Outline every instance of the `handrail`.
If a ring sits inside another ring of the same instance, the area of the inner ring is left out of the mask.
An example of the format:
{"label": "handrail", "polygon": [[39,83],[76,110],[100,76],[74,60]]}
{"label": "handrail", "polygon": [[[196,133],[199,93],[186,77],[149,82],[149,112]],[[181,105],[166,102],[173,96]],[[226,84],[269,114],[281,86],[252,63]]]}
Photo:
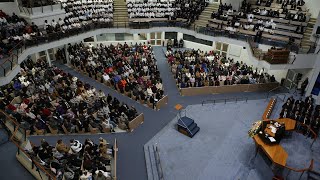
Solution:
{"label": "handrail", "polygon": [[18,143],[17,143],[13,140],[11,140],[17,147],[19,150],[20,151],[22,151],[31,161],[31,162],[35,164],[37,168],[41,169],[42,173],[43,172],[52,179],[55,180],[56,180],[56,177],[51,174],[47,171],[46,172],[45,168],[32,158],[25,150],[20,147]]}
{"label": "handrail", "polygon": [[[55,180],[57,178],[49,172],[41,165],[36,161],[22,148],[21,147],[14,139],[15,136],[16,138],[16,134],[17,132],[20,128],[20,126],[15,119],[11,117],[6,113],[4,111],[0,110],[0,114],[1,113],[7,117],[7,119],[8,119],[15,124],[17,123],[18,124],[15,128],[14,132],[13,132],[11,137],[10,138],[11,141],[17,146],[18,150],[18,152],[22,151],[30,160],[31,162],[35,164],[37,168],[38,168],[43,172],[51,179]],[[25,136],[27,135],[25,134],[24,134]]]}
{"label": "handrail", "polygon": [[287,175],[288,176],[291,170],[292,171],[296,172],[301,173],[300,177],[299,178],[300,180],[305,171],[311,171],[313,169],[314,161],[312,158],[309,166],[309,167],[302,169],[297,169],[287,166],[284,167],[287,168],[289,171]]}
{"label": "handrail", "polygon": [[12,55],[12,51],[15,50],[16,50],[16,49],[19,45],[23,44],[23,41],[22,40],[20,41],[12,48],[8,51],[10,55],[11,53]]}
{"label": "handrail", "polygon": [[203,100],[202,102],[202,106],[207,102],[213,102],[214,105],[216,102],[217,101],[224,101],[226,105],[227,100],[228,101],[229,100],[235,100],[233,101],[237,102],[242,99],[243,99],[247,102],[248,101],[248,97],[243,97],[237,98],[239,97],[236,97],[232,98],[227,98],[219,99],[207,100]]}
{"label": "handrail", "polygon": [[118,148],[117,139],[115,139],[114,142],[114,175],[113,180],[117,180],[117,156]]}
{"label": "handrail", "polygon": [[[96,29],[116,27],[122,27],[124,26],[120,25],[117,23],[112,22],[111,25],[112,26],[103,26],[107,23],[97,23],[96,22],[97,26],[92,25],[95,23],[88,23],[90,24],[85,27],[82,27],[80,31],[80,33],[82,33],[87,32],[91,30]],[[56,40],[60,40],[62,38],[66,38],[64,37],[60,37],[61,33],[63,32],[53,32],[55,33],[50,33],[40,37],[41,39],[45,40],[45,43],[48,43]],[[194,27],[189,27],[182,25],[175,24],[174,26],[170,26],[170,27],[174,27],[186,29],[194,31],[197,33],[208,35],[204,32],[200,32],[202,31],[198,28]],[[71,37],[74,35],[78,35],[79,33],[72,33],[73,30],[70,30],[72,31],[65,34],[69,35],[65,37]],[[158,27],[165,27],[158,24],[156,25],[149,23],[149,27],[147,28]],[[39,42],[34,39],[35,43],[31,45],[26,45],[29,46],[38,45]],[[58,34],[59,36],[55,36],[55,38],[50,38],[52,39],[48,38],[54,34]],[[125,24],[125,27],[129,27],[130,29],[130,25]],[[185,22],[177,20],[176,22],[180,22],[185,23]],[[165,24],[165,26],[169,26],[169,24]],[[23,44],[24,42],[22,41],[19,43]],[[248,43],[248,38],[246,40]],[[215,37],[218,35],[214,35]],[[211,35],[212,37],[212,34],[208,34]],[[251,35],[250,38],[252,39]],[[136,28],[131,28],[134,29]],[[219,35],[222,36],[224,35]],[[257,58],[259,58],[258,56]],[[32,11],[32,8],[31,9]],[[15,47],[16,49],[16,46]],[[12,53],[12,50],[11,51]]]}
{"label": "handrail", "polygon": [[280,85],[274,88],[269,91],[268,90],[267,98],[269,98],[271,93],[272,92],[281,87],[283,86]]}
{"label": "handrail", "polygon": [[153,144],[154,153],[155,151],[155,156],[156,164],[158,172],[158,177],[160,180],[164,180],[163,171],[161,163],[160,156],[158,148],[158,146],[154,145]]}

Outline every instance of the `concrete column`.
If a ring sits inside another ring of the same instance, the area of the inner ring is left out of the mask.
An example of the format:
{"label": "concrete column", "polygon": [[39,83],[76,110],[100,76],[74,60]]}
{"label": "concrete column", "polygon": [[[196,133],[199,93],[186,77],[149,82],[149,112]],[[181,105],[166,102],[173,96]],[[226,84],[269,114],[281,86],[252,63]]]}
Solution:
{"label": "concrete column", "polygon": [[[320,54],[319,56],[318,54],[317,59],[315,63],[314,68],[312,71],[312,73],[309,79],[309,81],[308,85],[306,89],[306,96],[310,95],[317,79],[320,72]],[[320,104],[320,93],[318,96],[314,95],[313,96],[315,99],[317,104]]]}
{"label": "concrete column", "polygon": [[133,40],[134,42],[138,42],[140,39],[139,40],[139,35],[137,34],[133,34]]}
{"label": "concrete column", "polygon": [[70,64],[69,54],[67,48],[68,50],[68,47],[65,43],[64,47],[65,53],[67,64]]}
{"label": "concrete column", "polygon": [[50,57],[48,50],[45,51],[46,55],[46,58],[49,65],[51,68],[52,65]]}

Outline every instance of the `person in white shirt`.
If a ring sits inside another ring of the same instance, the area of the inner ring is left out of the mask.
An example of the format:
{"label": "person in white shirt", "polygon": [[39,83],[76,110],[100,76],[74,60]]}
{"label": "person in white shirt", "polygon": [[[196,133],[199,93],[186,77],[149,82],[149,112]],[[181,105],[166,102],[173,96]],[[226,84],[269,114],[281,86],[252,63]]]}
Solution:
{"label": "person in white shirt", "polygon": [[151,87],[148,87],[146,91],[147,91],[147,96],[150,97],[154,94],[153,93]]}
{"label": "person in white shirt", "polygon": [[260,15],[265,16],[267,15],[268,11],[264,8],[261,12],[260,10]]}
{"label": "person in white shirt", "polygon": [[51,23],[51,25],[54,29],[55,28],[57,24],[54,19],[53,19]]}

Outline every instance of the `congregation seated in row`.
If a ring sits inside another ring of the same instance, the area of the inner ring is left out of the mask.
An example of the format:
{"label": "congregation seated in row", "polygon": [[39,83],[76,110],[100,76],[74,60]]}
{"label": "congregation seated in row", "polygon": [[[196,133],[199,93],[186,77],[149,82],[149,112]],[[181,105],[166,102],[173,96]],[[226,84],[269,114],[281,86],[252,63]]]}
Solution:
{"label": "congregation seated in row", "polygon": [[51,22],[45,21],[44,28],[48,33],[57,32],[61,32],[65,33],[67,31],[74,30],[78,30],[86,26],[92,22],[93,24],[101,23],[109,25],[113,22],[113,0],[105,1],[80,1],[78,0],[76,1],[69,0],[61,3],[65,10],[66,14],[64,19],[60,18],[57,20],[52,20]]}
{"label": "congregation seated in row", "polygon": [[297,121],[297,124],[296,129],[300,131],[304,134],[310,136],[312,136],[312,132],[311,134],[307,127],[300,125],[302,124],[307,125],[305,126],[309,127],[317,134],[319,133],[320,123],[320,107],[318,104],[315,108],[314,105],[314,100],[312,96],[310,95],[303,100],[302,98],[298,99],[294,99],[294,97],[293,96],[289,97],[285,103],[283,104],[282,109],[280,113],[280,118],[290,118]]}
{"label": "congregation seated in row", "polygon": [[8,84],[1,87],[0,99],[0,107],[7,113],[18,121],[22,127],[32,134],[56,133],[82,133],[87,132],[96,133],[101,131],[107,133],[119,129],[128,130],[128,124],[137,116],[137,112],[134,107],[130,107],[109,95],[106,96],[102,90],[98,90],[86,83],[56,67],[49,67],[45,61],[39,60],[35,63],[30,59],[21,64],[21,72]]}
{"label": "congregation seated in row", "polygon": [[[283,4],[281,9],[266,9],[265,7],[261,7],[251,8],[251,4],[250,3],[246,3],[246,0],[242,1],[242,5],[241,10],[246,13],[248,14],[252,14],[270,17],[282,18],[283,17],[285,19],[295,21],[305,22],[308,20],[307,13],[302,11],[302,9],[300,8],[296,11],[292,11],[285,6]],[[282,15],[284,16],[279,16]]]}
{"label": "congregation seated in row", "polygon": [[147,2],[139,0],[128,0],[127,2],[128,14],[129,18],[167,18],[171,20],[175,20],[176,18],[180,18],[187,19],[190,24],[196,20],[207,5],[206,1],[196,0],[186,0],[188,1],[180,0],[171,0],[151,1],[151,0]]}
{"label": "congregation seated in row", "polygon": [[42,139],[40,145],[32,145],[32,148],[27,150],[28,154],[31,156],[32,160],[37,162],[49,170],[52,175],[57,179],[73,180],[89,180],[87,179],[111,180],[113,177],[113,170],[114,166],[112,162],[114,158],[114,150],[113,145],[109,144],[105,139],[99,138],[98,144],[87,138],[83,144],[79,141],[71,138],[69,145],[65,144],[62,139],[57,140],[55,146],[50,145],[46,140]]}
{"label": "congregation seated in row", "polygon": [[10,54],[9,50],[16,46],[24,38],[24,34],[29,33],[35,33],[38,31],[36,30],[31,28],[28,24],[25,19],[19,17],[14,13],[10,16],[1,10],[0,11],[0,27],[1,31],[0,46],[0,58],[2,58]]}
{"label": "congregation seated in row", "polygon": [[71,63],[75,67],[77,67],[83,71],[87,72],[90,77],[97,79],[102,76],[101,82],[105,82],[115,89],[141,103],[145,103],[154,108],[157,102],[164,96],[163,91],[162,79],[161,78],[157,67],[157,63],[150,44],[127,44],[127,43],[107,46],[102,44],[98,45],[95,47],[89,43],[88,47],[81,43],[81,44],[70,45],[68,49]]}
{"label": "congregation seated in row", "polygon": [[275,77],[263,72],[263,69],[259,71],[250,66],[249,66],[242,62],[234,62],[233,59],[226,59],[225,57],[218,55],[211,51],[207,53],[202,51],[192,49],[194,50],[176,51],[172,51],[168,50],[166,54],[169,63],[171,67],[171,70],[175,77],[179,88],[199,87],[208,86],[233,85],[234,84],[253,84],[260,83],[275,82]]}

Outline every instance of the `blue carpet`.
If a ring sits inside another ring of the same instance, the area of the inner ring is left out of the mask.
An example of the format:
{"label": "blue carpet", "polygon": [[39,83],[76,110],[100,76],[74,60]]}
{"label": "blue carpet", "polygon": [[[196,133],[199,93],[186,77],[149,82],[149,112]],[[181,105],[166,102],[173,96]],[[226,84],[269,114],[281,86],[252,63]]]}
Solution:
{"label": "blue carpet", "polygon": [[[117,97],[120,101],[136,107],[138,111],[144,113],[145,118],[145,122],[131,133],[126,133],[106,135],[101,135],[103,137],[110,140],[114,138],[117,138],[119,145],[118,174],[118,179],[123,180],[146,180],[147,178],[144,155],[143,146],[146,143],[158,132],[170,122],[178,113],[174,110],[174,106],[179,103],[186,107],[193,104],[201,104],[202,100],[227,98],[232,97],[249,97],[249,99],[262,99],[266,97],[266,93],[240,93],[228,94],[208,95],[189,97],[181,97],[178,92],[178,90],[163,53],[163,47],[154,47],[154,52],[156,56],[158,65],[163,81],[165,92],[169,97],[169,103],[159,111],[155,111],[140,104],[95,81],[82,75],[68,67],[63,65],[57,65],[62,69],[76,76],[81,80],[89,83],[98,89],[102,89],[106,94],[108,93],[115,97]],[[5,170],[6,174],[4,178],[0,178],[4,180],[17,179],[24,179],[27,172],[19,168],[20,164],[16,162],[14,155],[16,149],[11,149],[10,153],[0,153],[0,159],[13,162],[6,164]],[[83,141],[87,138],[90,138],[97,141],[100,135],[87,135],[82,136],[77,136],[47,137],[44,138],[51,144],[55,144],[57,139],[62,138],[67,141],[68,139],[73,138]],[[249,111],[241,115],[245,119],[250,120],[256,120]],[[40,142],[41,137],[33,137],[29,139],[36,144]],[[239,171],[242,171],[236,167],[231,166]],[[5,143],[4,147],[10,146]],[[247,128],[242,130],[246,132]],[[222,141],[220,145],[226,142]]]}

